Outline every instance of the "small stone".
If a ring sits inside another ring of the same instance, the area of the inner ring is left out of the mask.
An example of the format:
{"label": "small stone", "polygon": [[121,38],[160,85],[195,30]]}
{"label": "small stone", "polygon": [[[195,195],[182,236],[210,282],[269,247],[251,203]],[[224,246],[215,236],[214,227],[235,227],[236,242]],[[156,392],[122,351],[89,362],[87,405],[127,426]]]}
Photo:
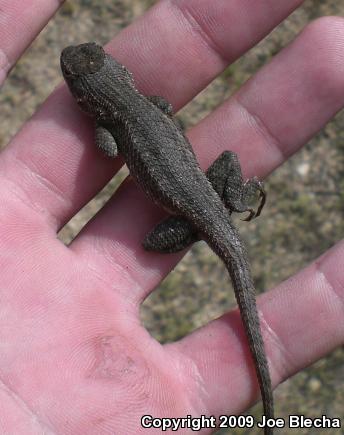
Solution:
{"label": "small stone", "polygon": [[322,385],[319,379],[315,378],[311,378],[308,383],[309,390],[314,393],[318,392],[321,389]]}

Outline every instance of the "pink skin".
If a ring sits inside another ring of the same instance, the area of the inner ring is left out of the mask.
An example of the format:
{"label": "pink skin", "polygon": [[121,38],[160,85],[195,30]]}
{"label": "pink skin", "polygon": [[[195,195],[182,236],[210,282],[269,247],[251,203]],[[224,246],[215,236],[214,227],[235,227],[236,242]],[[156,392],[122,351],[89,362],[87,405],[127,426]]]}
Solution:
{"label": "pink skin", "polygon": [[[142,251],[141,241],[160,214],[131,182],[125,182],[116,196],[84,229],[70,246],[66,247],[56,239],[56,232],[97,192],[119,167],[120,163],[107,160],[92,147],[92,132],[64,87],[57,90],[16,136],[0,157],[0,261],[1,275],[0,300],[0,432],[30,435],[43,433],[78,434],[139,433],[140,415],[147,413],[157,416],[177,416],[242,412],[260,396],[238,313],[234,310],[176,343],[160,346],[139,323],[139,304],[179,260],[179,255],[165,256]],[[239,153],[246,176],[265,176],[296,151],[342,108],[344,100],[344,19],[329,16],[314,22],[230,99],[188,133],[203,167],[208,164],[223,150],[229,148]],[[139,88],[145,93],[168,97],[177,109],[188,101],[228,64],[257,42],[299,5],[302,1],[176,0],[162,2],[121,33],[107,48],[133,71]],[[273,381],[275,385],[343,343],[344,243],[340,243],[304,270],[258,299],[261,320]],[[41,1],[41,14],[29,14],[22,0],[0,1],[1,18],[7,25],[0,28],[0,49],[4,51],[3,75],[57,7],[57,1]],[[9,22],[22,23],[25,30],[19,34]],[[163,24],[161,38],[155,36]],[[255,161],[249,160],[255,148]]]}

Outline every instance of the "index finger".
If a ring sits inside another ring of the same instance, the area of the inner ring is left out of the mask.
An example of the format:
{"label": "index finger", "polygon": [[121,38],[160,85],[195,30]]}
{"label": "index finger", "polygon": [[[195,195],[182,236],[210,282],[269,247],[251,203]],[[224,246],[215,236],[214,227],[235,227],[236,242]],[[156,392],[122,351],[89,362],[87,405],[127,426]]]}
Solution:
{"label": "index finger", "polygon": [[59,0],[0,0],[0,85],[3,83],[8,73],[23,52],[35,38],[49,20],[64,1]]}

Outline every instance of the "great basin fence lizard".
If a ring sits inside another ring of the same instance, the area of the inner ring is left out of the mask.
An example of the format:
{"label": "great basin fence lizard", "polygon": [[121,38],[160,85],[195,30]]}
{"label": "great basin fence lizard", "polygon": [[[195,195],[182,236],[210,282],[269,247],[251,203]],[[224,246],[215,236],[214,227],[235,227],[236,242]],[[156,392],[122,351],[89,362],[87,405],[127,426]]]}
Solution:
{"label": "great basin fence lizard", "polygon": [[[266,418],[274,418],[273,400],[270,376],[262,338],[255,298],[255,291],[245,249],[230,218],[230,213],[249,211],[248,220],[260,214],[265,201],[265,193],[260,182],[255,178],[243,182],[240,166],[235,154],[228,151],[223,153],[205,173],[200,168],[191,145],[173,116],[171,105],[161,97],[155,96],[145,97],[136,90],[131,73],[103,50],[101,46],[93,42],[65,48],[61,55],[61,69],[70,90],[81,109],[95,118],[96,122],[95,144],[109,156],[115,158],[119,153],[123,157],[132,176],[150,198],[168,212],[170,216],[157,225],[146,237],[143,243],[145,249],[161,252],[178,252],[199,239],[204,239],[215,253],[223,260],[230,274],[259,382]],[[248,199],[256,190],[260,193],[260,205],[255,213],[248,205]],[[273,435],[273,429],[265,427],[264,435]]]}

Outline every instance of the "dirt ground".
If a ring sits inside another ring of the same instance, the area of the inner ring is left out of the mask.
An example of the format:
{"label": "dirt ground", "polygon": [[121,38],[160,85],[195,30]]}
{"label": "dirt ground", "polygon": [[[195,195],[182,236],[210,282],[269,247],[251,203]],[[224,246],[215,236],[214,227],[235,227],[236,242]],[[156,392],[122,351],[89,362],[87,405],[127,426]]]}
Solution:
{"label": "dirt ground", "polygon": [[[262,217],[248,225],[239,222],[241,232],[247,243],[258,291],[265,291],[287,278],[312,261],[342,237],[344,233],[344,115],[342,111],[308,144],[267,179],[268,202]],[[68,0],[13,70],[1,93],[0,145],[4,147],[12,137],[61,80],[59,65],[59,55],[62,48],[67,45],[92,40],[105,43],[147,9],[155,1],[129,0]],[[183,260],[144,303],[141,312],[142,320],[152,334],[161,342],[173,341],[222,314],[235,304],[234,297],[228,288],[228,276],[222,264],[202,242],[193,247]],[[344,15],[344,2],[336,0],[315,0],[306,2],[257,46],[232,65],[179,114],[187,126],[194,125],[233,92],[295,37],[307,23],[323,15]],[[286,417],[290,414],[304,414],[308,416],[321,416],[344,417],[344,351],[340,348],[278,387],[275,393],[276,415]],[[68,244],[83,226],[111,196],[127,172],[123,172],[114,180],[61,231],[60,238]],[[314,429],[297,430],[297,434],[314,434]],[[248,412],[259,415],[262,409],[258,405]],[[344,433],[341,429],[320,432],[332,434]],[[220,433],[261,433],[260,431],[238,431]],[[284,429],[283,434],[293,432]]]}

